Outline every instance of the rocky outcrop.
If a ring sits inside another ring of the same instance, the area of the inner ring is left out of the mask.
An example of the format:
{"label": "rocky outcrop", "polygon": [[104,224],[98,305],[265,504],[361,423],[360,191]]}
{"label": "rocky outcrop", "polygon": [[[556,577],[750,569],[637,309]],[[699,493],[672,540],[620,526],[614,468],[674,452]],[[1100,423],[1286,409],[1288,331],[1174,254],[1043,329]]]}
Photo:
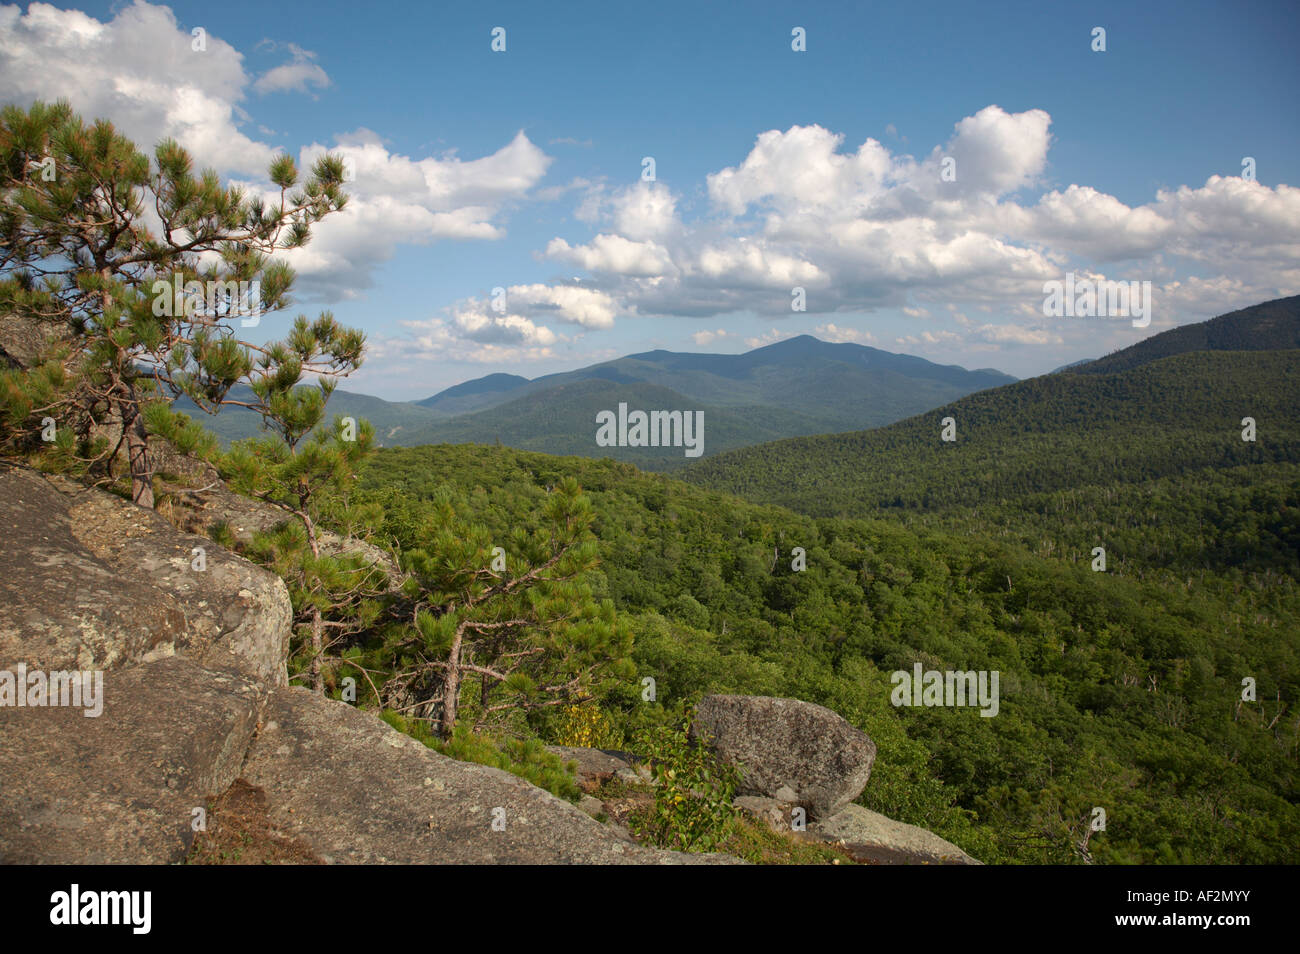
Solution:
{"label": "rocky outcrop", "polygon": [[236,779],[266,697],[284,683],[292,608],[282,580],[200,537],[179,532],[159,516],[107,493],[21,467],[4,465],[0,477],[0,670],[99,672],[102,710],[87,718],[88,706],[0,707],[0,764],[6,766],[0,790],[0,859],[13,862],[161,863],[181,860],[193,837],[193,811]]}
{"label": "rocky outcrop", "polygon": [[562,746],[547,746],[548,750],[559,757],[567,764],[571,764],[576,777],[583,786],[598,786],[615,778],[631,784],[652,784],[653,777],[648,767],[634,756],[622,751]]}
{"label": "rocky outcrop", "polygon": [[[210,465],[201,464],[172,453],[172,458],[190,462],[188,471],[179,471],[179,463],[160,463],[155,466],[166,466],[184,475],[193,488],[176,492],[168,502],[170,517],[177,526],[189,532],[207,535],[219,524],[225,526],[241,546],[250,543],[255,534],[273,531],[295,517],[286,511],[268,502],[243,496],[230,490]],[[323,554],[334,556],[359,555],[369,564],[379,566],[384,572],[391,587],[395,587],[402,576],[397,563],[385,550],[366,541],[320,529],[317,538]]]}
{"label": "rocky outcrop", "polygon": [[[791,803],[768,797],[749,795],[743,795],[735,798],[733,802],[734,807],[744,814],[766,823],[772,830],[784,833],[794,831],[797,815],[801,810],[806,816],[806,811]],[[806,824],[806,817],[798,820]]]}
{"label": "rocky outcrop", "polygon": [[335,863],[493,863],[554,864],[704,863],[735,860],[719,856],[689,855],[634,846],[572,805],[507,772],[444,757],[372,716],[299,688],[275,692],[263,716],[263,727],[249,753],[241,778],[264,792],[269,818],[283,834],[309,846],[319,858]]}
{"label": "rocky outcrop", "polygon": [[764,797],[803,807],[811,820],[830,817],[858,796],[867,783],[877,750],[871,740],[839,715],[821,706],[793,699],[712,694],[699,700],[691,735],[711,747],[721,759],[740,768],[739,795]]}
{"label": "rocky outcrop", "polygon": [[238,775],[268,689],[263,684],[237,672],[206,669],[189,660],[175,657],[103,674],[103,713],[89,719],[79,707],[6,708],[0,711],[0,765],[4,766],[0,795],[0,862],[9,863],[147,864],[180,862],[192,844],[196,809],[206,810],[207,798],[226,789]]}
{"label": "rocky outcrop", "polygon": [[269,685],[284,685],[291,608],[283,580],[198,536],[180,533],[160,516],[107,493],[21,467],[5,466],[0,467],[0,531],[6,539],[0,551],[0,668],[21,661],[44,670],[110,670],[180,654],[211,668],[233,668]]}
{"label": "rocky outcrop", "polygon": [[735,808],[778,832],[833,845],[858,863],[877,865],[922,865],[982,864],[956,846],[926,829],[900,822],[855,804],[847,805],[831,817],[820,822],[809,822],[800,815],[800,807],[777,799],[755,796],[742,796],[735,799]]}

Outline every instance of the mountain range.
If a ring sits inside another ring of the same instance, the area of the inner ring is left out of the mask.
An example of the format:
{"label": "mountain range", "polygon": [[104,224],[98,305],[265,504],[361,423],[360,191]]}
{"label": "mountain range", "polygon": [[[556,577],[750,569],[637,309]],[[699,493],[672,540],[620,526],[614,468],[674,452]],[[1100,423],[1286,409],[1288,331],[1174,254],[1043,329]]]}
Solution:
{"label": "mountain range", "polygon": [[[338,389],[329,402],[331,413],[368,419],[375,426],[378,443],[387,447],[443,443],[497,443],[525,450],[620,459],[648,470],[672,470],[690,462],[679,448],[596,446],[596,413],[626,404],[629,409],[703,411],[705,423],[704,455],[787,437],[882,426],[979,390],[1013,382],[1015,378],[992,369],[969,370],[850,343],[829,343],[804,334],[741,354],[683,353],[655,350],[533,379],[499,373],[464,382],[416,402],[396,402]],[[259,418],[248,410],[231,407],[215,417],[200,416],[203,423],[226,441],[256,435]],[[176,409],[197,414],[189,402],[178,402]]]}
{"label": "mountain range", "polygon": [[[966,395],[902,421],[869,430],[792,438],[717,454],[671,474],[647,474],[626,463],[478,445],[395,448],[379,452],[362,470],[357,501],[378,504],[386,536],[417,541],[431,520],[421,501],[456,501],[492,539],[539,526],[547,494],[569,476],[591,497],[604,591],[635,633],[636,668],[680,700],[711,692],[797,698],[858,715],[881,752],[862,806],[938,832],[982,860],[1053,863],[1098,863],[1294,863],[1300,836],[1296,709],[1300,668],[1300,297],[1267,303],[1162,334],[1092,362]],[[940,672],[998,671],[1002,696],[997,718],[984,718],[961,706],[909,707],[892,700],[892,675],[920,664]],[[1095,805],[1122,821],[1079,838]],[[946,417],[953,418],[955,440],[943,440]]]}

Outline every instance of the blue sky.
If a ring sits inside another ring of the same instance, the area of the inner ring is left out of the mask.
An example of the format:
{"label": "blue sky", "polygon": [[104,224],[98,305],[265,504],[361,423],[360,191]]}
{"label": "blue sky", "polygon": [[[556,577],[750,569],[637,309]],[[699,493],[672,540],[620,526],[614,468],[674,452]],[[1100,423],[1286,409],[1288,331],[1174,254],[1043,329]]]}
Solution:
{"label": "blue sky", "polygon": [[[355,157],[354,207],[319,226],[309,253],[298,258],[297,308],[311,314],[324,307],[369,334],[373,356],[346,388],[407,400],[495,370],[534,376],[651,348],[734,352],[799,332],[1028,377],[1169,328],[1300,289],[1300,126],[1297,122],[1299,6],[1293,2],[1110,4],[651,4],[60,4],[0,8],[0,98],[9,103],[68,97],[83,114],[109,117],[143,146],[171,134],[230,180],[263,187],[267,157],[279,148],[305,160],[327,147]],[[1125,320],[1044,318],[1042,283],[1067,272],[1154,283],[1152,325],[1141,330]],[[790,310],[794,286],[806,288],[807,311]],[[806,52],[791,50],[791,28],[806,29]],[[944,157],[956,157],[955,182],[937,175]],[[496,26],[506,28],[506,52],[490,50]],[[1106,28],[1106,52],[1091,50],[1095,26]],[[641,182],[644,156],[655,158],[655,182]],[[1244,156],[1256,158],[1256,182],[1242,179]],[[193,28],[206,30],[207,50],[191,50]],[[490,307],[495,287],[507,289],[502,311]]]}

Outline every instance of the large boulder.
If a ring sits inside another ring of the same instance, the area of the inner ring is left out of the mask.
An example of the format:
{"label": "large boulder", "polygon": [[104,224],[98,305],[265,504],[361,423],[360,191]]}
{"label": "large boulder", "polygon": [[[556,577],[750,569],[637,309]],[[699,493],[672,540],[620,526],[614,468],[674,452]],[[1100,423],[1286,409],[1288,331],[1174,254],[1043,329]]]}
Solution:
{"label": "large boulder", "polygon": [[98,714],[84,697],[78,705],[15,706],[8,700],[0,715],[0,859],[11,862],[168,863],[182,860],[191,842],[193,811],[227,788],[237,776],[263,704],[274,686],[283,684],[292,610],[281,579],[198,536],[181,533],[156,514],[105,492],[19,466],[0,463],[0,665],[7,683],[64,673],[103,687]]}
{"label": "large boulder", "polygon": [[18,661],[43,670],[111,670],[180,654],[210,668],[234,668],[271,685],[283,685],[292,611],[287,590],[281,578],[197,536],[180,532],[159,515],[110,494],[23,467],[0,465],[0,667],[9,668]]}
{"label": "large boulder", "polygon": [[39,669],[109,669],[171,654],[187,623],[182,607],[142,576],[126,573],[96,556],[77,536],[70,515],[70,502],[43,475],[21,467],[0,468],[0,634],[0,668],[12,669],[19,661]]}
{"label": "large boulder", "polygon": [[571,804],[505,771],[445,757],[369,714],[298,688],[276,690],[263,713],[263,726],[250,751],[241,778],[262,792],[268,818],[282,836],[308,848],[318,857],[330,863],[617,864],[735,862],[732,857],[717,855],[691,855],[634,846]]}
{"label": "large boulder", "polygon": [[899,822],[857,805],[849,805],[832,817],[809,826],[809,834],[822,840],[839,843],[859,862],[874,864],[919,864],[974,865],[982,864],[956,846],[925,829]]}
{"label": "large boulder", "polygon": [[699,701],[691,731],[692,737],[709,745],[722,760],[740,768],[741,782],[736,793],[742,796],[760,796],[804,807],[810,819],[828,818],[859,795],[867,783],[877,750],[872,740],[833,711],[811,703],[785,698],[727,695],[709,695]]}
{"label": "large boulder", "polygon": [[0,711],[0,863],[173,864],[184,858],[194,836],[194,809],[206,809],[207,799],[225,790],[237,777],[268,691],[265,686],[233,670],[208,670],[184,658],[173,657],[102,675],[102,710],[89,718],[86,709],[67,706],[6,708]]}

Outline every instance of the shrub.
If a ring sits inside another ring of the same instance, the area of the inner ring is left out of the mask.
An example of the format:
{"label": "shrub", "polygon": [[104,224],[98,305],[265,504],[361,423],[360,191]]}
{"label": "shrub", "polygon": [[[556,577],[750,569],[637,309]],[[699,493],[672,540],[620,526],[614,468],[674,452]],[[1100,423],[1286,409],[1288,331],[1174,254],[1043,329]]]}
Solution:
{"label": "shrub", "polygon": [[731,802],[740,777],[735,769],[719,761],[706,746],[693,744],[687,734],[690,712],[679,723],[648,729],[638,747],[650,762],[657,784],[654,804],[630,818],[633,833],[656,846],[686,851],[715,851],[730,835],[736,822],[736,811]]}
{"label": "shrub", "polygon": [[623,734],[613,720],[595,704],[587,703],[564,707],[553,729],[553,737],[557,745],[588,748],[616,749],[624,744]]}

